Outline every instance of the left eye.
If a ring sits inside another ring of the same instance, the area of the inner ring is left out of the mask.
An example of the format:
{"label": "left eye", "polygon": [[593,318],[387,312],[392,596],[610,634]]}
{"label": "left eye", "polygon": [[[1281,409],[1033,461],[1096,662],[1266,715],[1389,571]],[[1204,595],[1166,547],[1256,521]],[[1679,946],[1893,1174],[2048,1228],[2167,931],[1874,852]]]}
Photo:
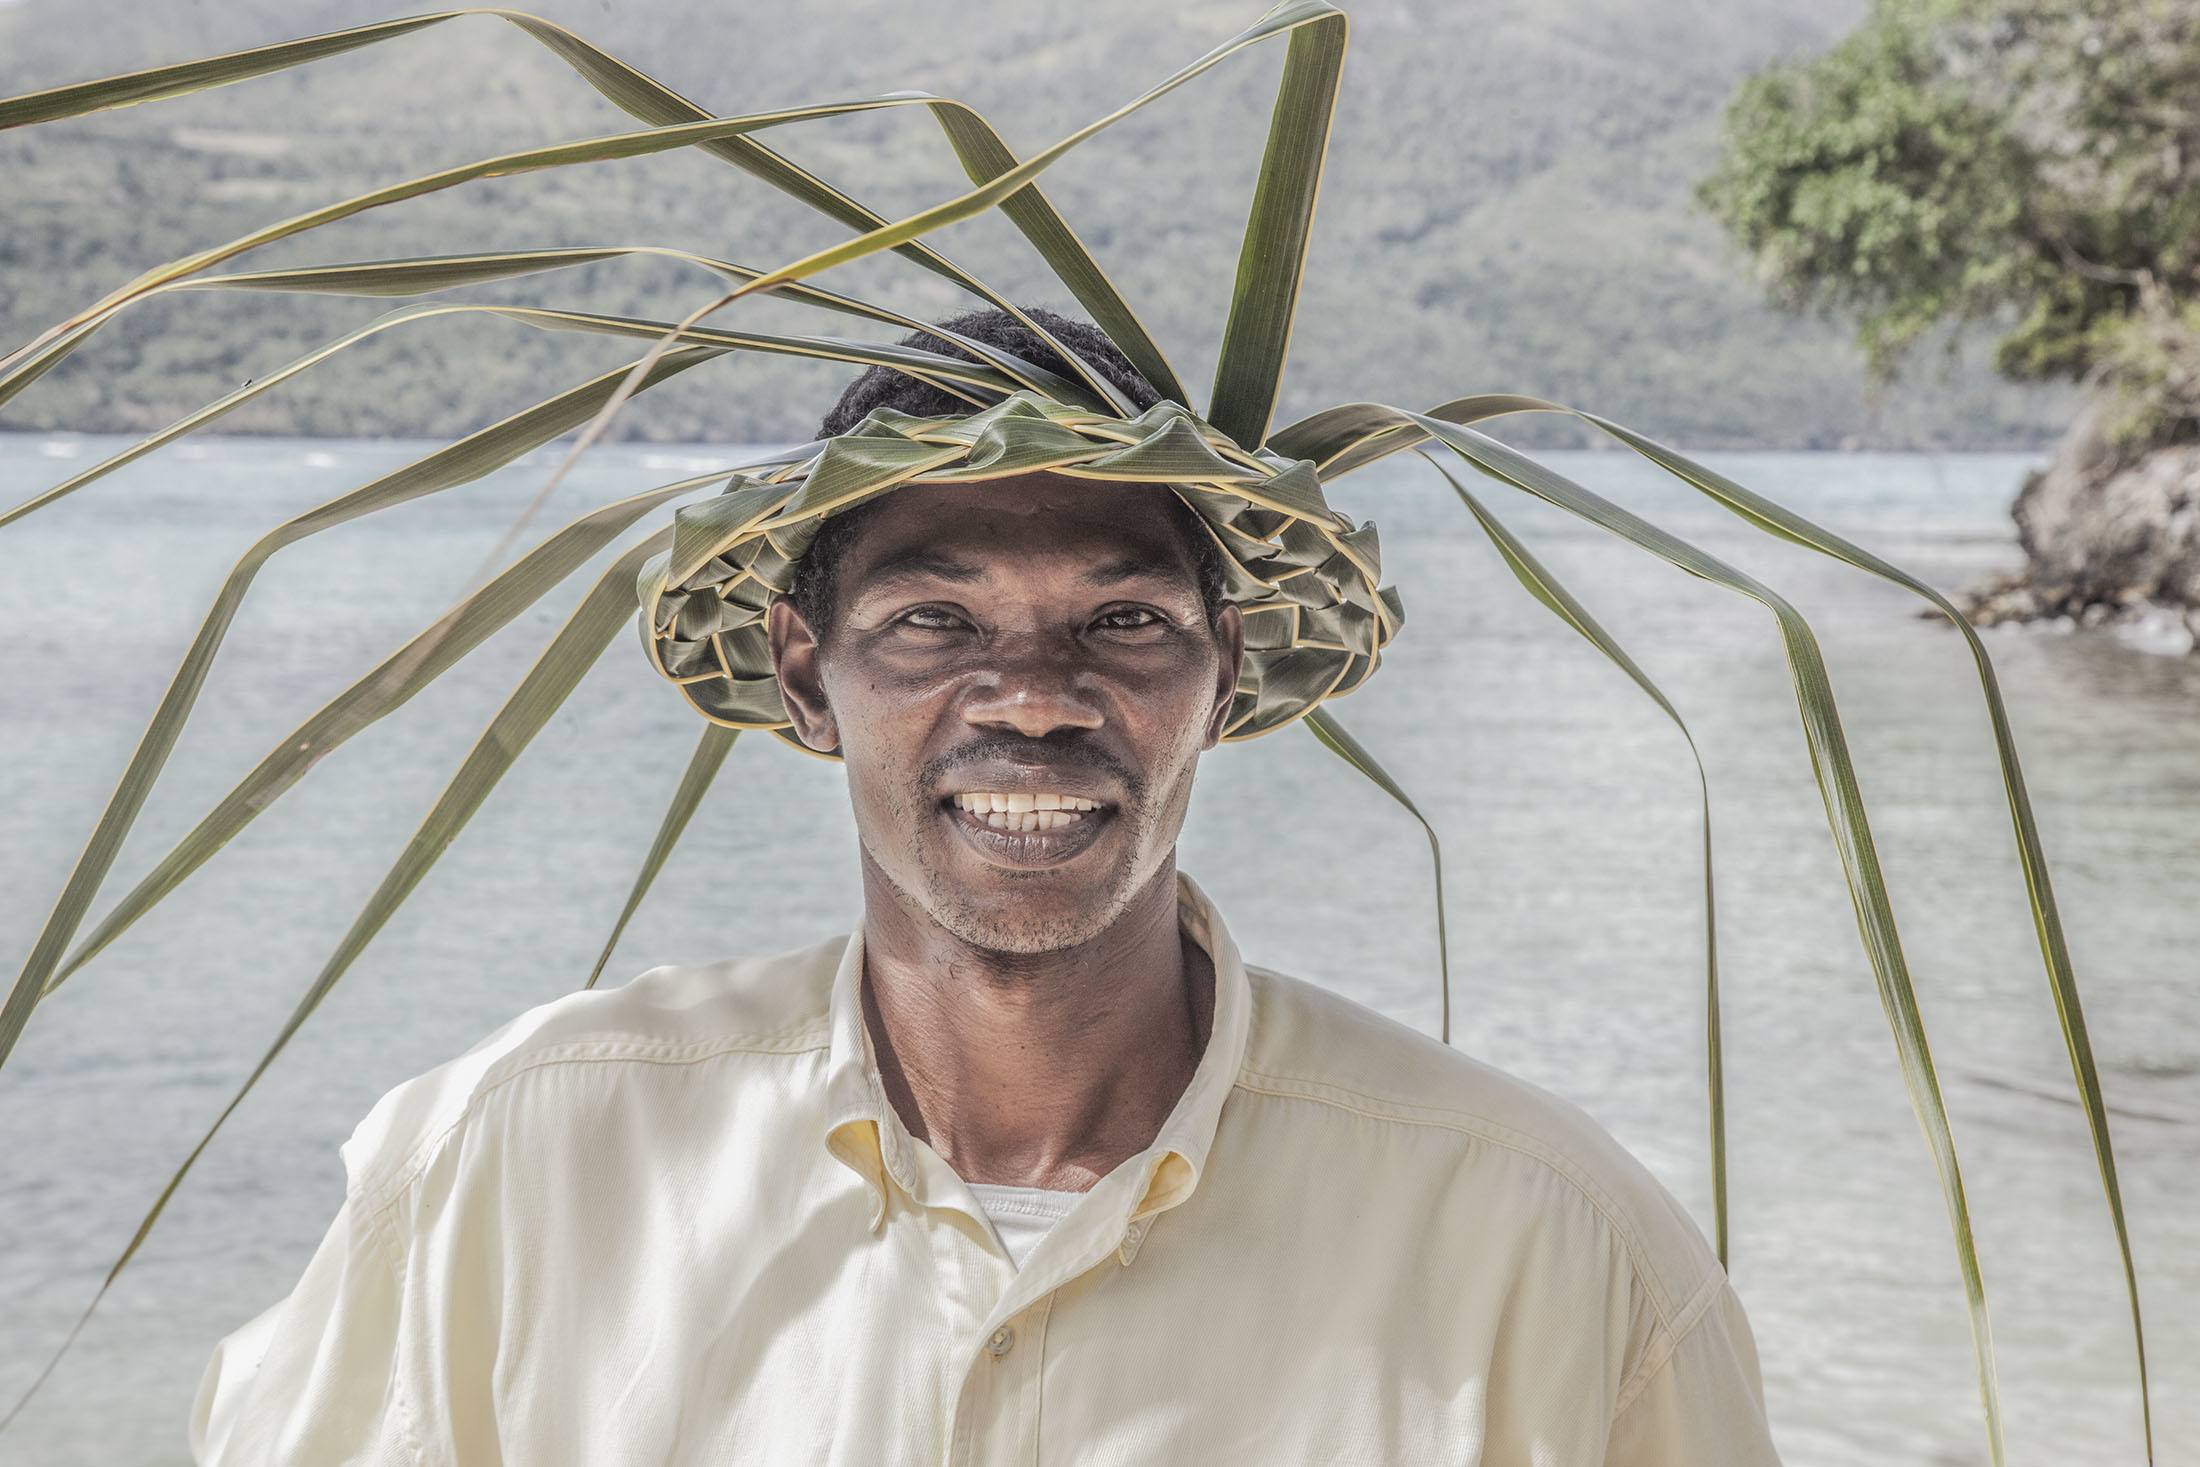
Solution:
{"label": "left eye", "polygon": [[[1098,624],[1114,629],[1140,629],[1157,624],[1165,620],[1159,614],[1145,608],[1125,608],[1101,615]],[[1124,618],[1143,618],[1143,620],[1121,620]]]}

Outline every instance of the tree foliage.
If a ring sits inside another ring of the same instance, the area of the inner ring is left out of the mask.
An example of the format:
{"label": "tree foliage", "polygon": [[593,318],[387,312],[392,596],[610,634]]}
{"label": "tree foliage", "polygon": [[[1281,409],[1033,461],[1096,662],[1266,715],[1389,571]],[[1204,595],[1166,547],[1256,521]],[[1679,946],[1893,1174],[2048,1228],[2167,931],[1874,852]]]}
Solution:
{"label": "tree foliage", "polygon": [[1920,336],[1942,322],[2000,324],[1994,364],[2014,379],[2075,378],[2122,397],[2118,437],[2153,442],[2194,435],[2200,403],[2200,0],[1877,0],[1866,22],[1825,55],[1777,64],[1744,82],[1724,117],[1724,155],[1698,195],[1753,258],[1777,299],[1792,308],[1854,318],[1872,375],[1887,379]]}

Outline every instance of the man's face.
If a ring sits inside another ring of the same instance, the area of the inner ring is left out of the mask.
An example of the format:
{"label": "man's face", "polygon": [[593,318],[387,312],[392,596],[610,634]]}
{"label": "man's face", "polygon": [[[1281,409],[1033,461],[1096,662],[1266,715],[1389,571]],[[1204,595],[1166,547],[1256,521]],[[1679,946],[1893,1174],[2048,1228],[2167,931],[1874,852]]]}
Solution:
{"label": "man's face", "polygon": [[[1188,806],[1198,755],[1219,740],[1240,671],[1243,631],[1234,605],[1207,621],[1191,556],[1167,511],[1175,492],[1163,485],[1082,483],[1041,473],[969,484],[914,484],[888,494],[842,553],[832,625],[821,642],[784,598],[769,608],[768,625],[776,669],[795,729],[809,747],[842,751],[865,863],[890,884],[902,905],[976,947],[1019,954],[1063,950],[1108,928],[1168,861]],[[969,807],[996,795],[1023,809],[981,813]]]}

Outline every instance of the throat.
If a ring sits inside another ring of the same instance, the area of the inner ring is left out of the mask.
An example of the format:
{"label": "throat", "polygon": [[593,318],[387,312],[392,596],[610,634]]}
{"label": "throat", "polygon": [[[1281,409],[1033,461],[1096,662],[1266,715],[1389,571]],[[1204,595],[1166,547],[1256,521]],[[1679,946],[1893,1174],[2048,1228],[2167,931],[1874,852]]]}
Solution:
{"label": "throat", "polygon": [[1209,955],[1175,925],[1173,903],[1163,945],[1147,944],[1104,966],[1079,964],[1005,973],[907,963],[865,950],[864,1019],[887,1098],[912,1137],[930,1146],[965,1180],[1080,1191],[1152,1143],[1195,1074],[1213,1025],[1214,975]]}

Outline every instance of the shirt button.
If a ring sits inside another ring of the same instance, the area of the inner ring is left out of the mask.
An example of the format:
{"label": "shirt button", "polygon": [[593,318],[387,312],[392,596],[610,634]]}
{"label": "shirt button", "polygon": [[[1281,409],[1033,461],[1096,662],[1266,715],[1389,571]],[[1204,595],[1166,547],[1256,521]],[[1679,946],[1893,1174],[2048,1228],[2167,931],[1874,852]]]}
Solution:
{"label": "shirt button", "polygon": [[1014,1345],[1015,1333],[1012,1327],[1004,1325],[996,1330],[988,1340],[986,1348],[996,1358],[1005,1356]]}

